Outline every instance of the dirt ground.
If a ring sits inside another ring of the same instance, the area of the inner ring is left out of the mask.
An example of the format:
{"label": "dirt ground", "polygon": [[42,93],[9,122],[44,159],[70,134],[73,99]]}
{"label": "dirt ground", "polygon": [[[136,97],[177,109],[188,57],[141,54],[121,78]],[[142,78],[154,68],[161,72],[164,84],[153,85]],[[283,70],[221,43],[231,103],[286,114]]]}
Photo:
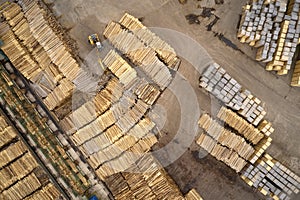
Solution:
{"label": "dirt ground", "polygon": [[[293,88],[289,86],[290,76],[279,76],[264,70],[263,64],[255,61],[255,50],[246,45],[239,42],[236,38],[237,27],[242,7],[248,0],[226,0],[220,5],[215,5],[214,0],[190,0],[184,5],[179,4],[177,0],[57,0],[46,0],[63,26],[68,30],[71,37],[76,40],[81,58],[84,62],[92,50],[87,41],[87,36],[91,33],[102,33],[106,24],[112,20],[118,20],[126,11],[137,17],[144,17],[143,23],[149,27],[159,27],[175,30],[190,37],[203,47],[212,59],[226,69],[228,73],[264,102],[267,113],[266,118],[273,123],[275,130],[272,143],[267,152],[300,175],[300,147],[299,143],[300,117],[300,88]],[[223,200],[232,199],[244,199],[251,200],[265,198],[242,182],[234,172],[224,165],[209,156],[199,160],[199,149],[196,144],[192,143],[188,150],[177,160],[166,168],[184,193],[195,187],[205,199]],[[165,106],[167,118],[162,131],[160,142],[155,148],[161,147],[171,141],[178,129],[181,118],[180,113],[180,108],[177,98],[167,89],[157,102]],[[196,93],[200,112],[211,111],[211,99],[203,90],[198,87],[198,80],[201,70],[197,70],[187,61],[183,60],[179,71],[188,81]],[[189,24],[185,17],[188,13],[199,14],[203,11],[200,7],[210,7],[215,9],[214,14],[220,18],[212,28],[212,31],[207,31],[205,25],[213,20],[213,16],[209,18],[200,18],[200,24]],[[236,46],[237,51],[214,36],[218,33],[222,34]],[[197,51],[187,53],[197,55]],[[198,65],[203,66],[205,62]]]}

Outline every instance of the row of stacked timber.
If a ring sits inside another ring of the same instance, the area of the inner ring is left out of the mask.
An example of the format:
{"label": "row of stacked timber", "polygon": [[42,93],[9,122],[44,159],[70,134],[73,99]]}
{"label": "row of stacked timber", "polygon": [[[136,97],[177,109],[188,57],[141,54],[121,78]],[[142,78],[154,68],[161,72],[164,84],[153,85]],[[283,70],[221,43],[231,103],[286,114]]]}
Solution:
{"label": "row of stacked timber", "polygon": [[[277,72],[277,74],[282,75],[287,74],[291,67],[296,50],[296,48],[299,43],[300,25],[299,14],[300,8],[299,10],[300,0],[290,0],[292,1],[282,0],[269,1],[261,0],[255,0],[243,7],[243,12],[237,36],[243,44],[245,42],[250,45],[258,48],[256,60],[267,63],[266,70],[273,70]],[[292,81],[292,86],[298,86],[300,85]]]}
{"label": "row of stacked timber", "polygon": [[133,32],[142,42],[146,43],[146,45],[151,47],[166,64],[170,67],[174,68],[177,64],[179,60],[174,49],[167,43],[164,41],[154,33],[151,31],[140,22],[139,19],[127,13],[125,13],[121,19],[119,21],[120,24],[125,27],[129,30]]}
{"label": "row of stacked timber", "polygon": [[132,198],[137,199],[163,199],[174,200],[172,199],[182,200],[186,199],[188,200],[194,198],[184,198],[177,186],[171,178],[155,158],[150,154],[148,154],[138,159],[136,163],[127,170],[125,172],[117,173],[106,178],[105,177],[105,182],[111,189],[113,196],[117,199],[128,199]]}
{"label": "row of stacked timber", "polygon": [[4,199],[19,200],[23,199],[29,195],[33,195],[37,193],[41,193],[41,197],[45,197],[46,200],[55,199],[61,197],[59,190],[53,185],[46,173],[40,166],[26,146],[20,139],[15,129],[8,125],[8,124],[2,115],[0,117],[0,137],[3,138],[5,137],[5,141],[1,140],[0,153],[0,179],[2,180],[0,183],[0,199]]}
{"label": "row of stacked timber", "polygon": [[[165,56],[165,59],[169,59],[164,52],[168,52],[168,49],[165,50],[161,48],[168,48],[165,42],[159,42],[163,40],[160,39],[158,43],[156,40],[148,36],[136,35],[136,31],[132,32],[120,24],[116,22],[110,22],[105,29],[104,36],[111,42],[114,47],[118,49],[135,64],[141,68],[146,74],[148,76],[163,90],[169,85],[172,78],[170,71],[168,67],[165,63],[160,60],[161,56]],[[146,37],[148,42],[148,40],[153,39],[154,42],[150,42],[151,45],[143,41]],[[155,48],[162,54],[158,54],[153,46],[159,45]],[[144,29],[147,33],[151,33],[148,29]],[[123,18],[129,16],[128,14],[125,14]],[[175,54],[173,59],[177,58]],[[154,36],[153,33],[149,36]],[[142,40],[139,36],[142,36]],[[159,38],[156,35],[155,38]]]}
{"label": "row of stacked timber", "polygon": [[221,67],[216,63],[212,63],[214,64],[209,65],[203,73],[200,78],[200,86],[209,92],[222,102],[227,106],[234,110],[235,110],[249,122],[256,126],[257,126],[262,119],[263,119],[266,114],[266,112],[262,106],[261,102],[258,98],[253,96],[249,90],[243,89],[241,85],[233,78]]}
{"label": "row of stacked timber", "polygon": [[299,193],[300,187],[300,177],[287,168],[268,154],[264,154],[255,164],[248,164],[246,168],[242,171],[241,177],[248,185],[257,189],[263,194],[271,197],[276,200],[287,200],[291,199],[294,195]]}

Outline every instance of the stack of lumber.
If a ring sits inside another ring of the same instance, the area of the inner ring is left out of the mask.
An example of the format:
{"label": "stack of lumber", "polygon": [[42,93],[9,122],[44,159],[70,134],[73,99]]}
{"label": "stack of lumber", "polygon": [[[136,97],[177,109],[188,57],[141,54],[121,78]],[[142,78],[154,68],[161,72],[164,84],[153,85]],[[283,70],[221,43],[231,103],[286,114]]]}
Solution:
{"label": "stack of lumber", "polygon": [[155,135],[151,134],[147,134],[146,136],[142,138],[135,144],[126,151],[119,156],[119,157],[109,161],[100,166],[96,171],[96,173],[101,180],[102,178],[102,180],[106,177],[119,172],[123,171],[127,169],[135,163],[136,161],[147,153],[156,142],[157,144],[157,139]]}
{"label": "stack of lumber", "polygon": [[17,141],[17,142],[10,145],[2,151],[0,153],[0,168],[1,168],[9,163],[23,154],[27,151],[27,149],[24,143],[20,141]]}
{"label": "stack of lumber", "polygon": [[[121,154],[122,152],[126,151],[136,143],[142,138],[146,136],[153,128],[155,125],[149,118],[145,118],[141,120],[126,133],[122,132],[120,128],[116,125],[114,125],[109,128],[102,134],[94,138],[83,145],[84,150],[88,156],[90,156],[91,165],[97,167],[101,164],[107,161],[115,158]],[[101,143],[97,145],[93,145],[98,141],[101,141]]]}
{"label": "stack of lumber", "polygon": [[137,87],[134,92],[137,96],[140,99],[149,105],[153,105],[156,99],[159,97],[160,93],[159,89],[154,85],[149,83],[145,84],[142,84]]}
{"label": "stack of lumber", "polygon": [[70,81],[73,82],[79,73],[83,72],[79,65],[76,61],[68,51],[64,44],[52,29],[48,22],[46,18],[45,12],[42,7],[41,9],[35,1],[30,1],[24,8],[24,12],[25,16],[28,21],[31,32],[34,37],[44,49],[52,62],[54,64],[58,67],[59,71]]}
{"label": "stack of lumber", "polygon": [[6,190],[3,191],[0,195],[1,199],[15,199],[13,200],[23,199],[27,196],[35,191],[41,187],[41,184],[36,174],[34,172],[30,174],[23,179],[19,181],[11,187]]}
{"label": "stack of lumber", "polygon": [[190,190],[185,196],[185,200],[203,200],[203,199],[200,195],[196,190],[196,188],[195,190],[194,188]]}
{"label": "stack of lumber", "polygon": [[[98,117],[93,121],[87,125],[77,130],[71,137],[71,138],[77,146],[78,145],[82,145],[82,144],[98,135],[102,132],[107,128],[116,122],[116,120],[111,111],[109,110],[103,114]],[[107,143],[105,142],[103,142],[108,140],[105,140],[100,143],[104,144],[103,145]]]}
{"label": "stack of lumber", "polygon": [[0,191],[2,191],[6,188],[7,188],[14,183],[21,179],[27,175],[34,169],[39,166],[38,165],[37,163],[30,153],[29,153],[24,154],[24,155],[13,162],[12,162],[4,168],[0,170],[0,179],[5,181],[0,183]]}
{"label": "stack of lumber", "polygon": [[113,50],[111,50],[106,56],[103,60],[103,63],[107,66],[109,70],[111,70],[113,74],[117,77],[118,77],[119,81],[126,87],[137,77],[137,72],[118,54]]}
{"label": "stack of lumber", "polygon": [[10,126],[6,127],[2,129],[0,129],[0,148],[1,148],[7,144],[12,140],[17,137],[17,135],[14,129]]}
{"label": "stack of lumber", "polygon": [[61,80],[59,85],[43,100],[44,104],[46,105],[49,110],[52,110],[59,106],[68,98],[69,98],[72,93],[74,85],[67,79],[65,78]]}
{"label": "stack of lumber", "polygon": [[111,191],[115,199],[128,199],[132,198],[137,199],[152,199],[183,200],[184,198],[178,187],[167,173],[154,157],[150,154],[138,159],[137,163],[132,166],[125,172],[115,174],[108,177],[104,180],[107,185],[111,188]]}
{"label": "stack of lumber", "polygon": [[197,144],[207,151],[210,154],[218,160],[223,162],[237,172],[240,172],[244,167],[247,163],[243,158],[239,157],[238,153],[220,144],[212,138],[204,133],[202,133],[198,139]]}
{"label": "stack of lumber", "polygon": [[58,199],[60,195],[60,194],[53,184],[52,183],[48,183],[47,185],[42,188],[43,189],[38,190],[31,195],[25,198],[25,200],[49,200]]}
{"label": "stack of lumber", "polygon": [[300,0],[294,0],[290,1],[284,0],[267,1],[261,0],[253,1],[245,6],[244,7],[242,16],[238,32],[238,36],[242,43],[247,42],[250,46],[254,46],[258,48],[256,60],[267,63],[266,70],[274,70],[280,75],[287,74],[291,67],[293,58],[296,51],[296,47],[299,42],[300,25],[299,18],[299,10]]}
{"label": "stack of lumber", "polygon": [[212,119],[209,115],[205,114],[200,117],[199,124],[199,126],[204,129],[207,134],[220,144],[234,151],[241,157],[248,161],[250,157],[251,157],[255,150],[254,149],[251,145],[246,142],[244,138],[228,130],[222,126],[215,120]]}
{"label": "stack of lumber", "polygon": [[120,118],[116,123],[120,128],[122,131],[123,132],[127,132],[134,124],[138,122],[150,107],[147,104],[140,100],[138,100],[136,104],[127,112],[121,117]]}
{"label": "stack of lumber", "polygon": [[296,61],[295,67],[293,72],[291,85],[294,86],[300,86],[300,60]]}
{"label": "stack of lumber", "polygon": [[34,193],[39,191],[40,186],[46,183],[50,189],[52,194],[48,192],[48,196],[55,198],[59,198],[61,195],[57,188],[51,183],[45,171],[44,172],[35,159],[32,155],[28,150],[26,146],[22,141],[18,140],[16,142],[15,138],[19,139],[16,132],[12,127],[8,125],[3,116],[0,115],[0,125],[1,137],[7,135],[5,141],[6,149],[1,146],[0,157],[0,180],[2,180],[0,183],[0,199],[14,199],[18,200],[23,199],[30,194]]}
{"label": "stack of lumber", "polygon": [[261,101],[257,98],[252,95],[248,90],[242,90],[242,86],[234,79],[221,67],[217,63],[213,63],[207,67],[200,78],[200,87],[204,88],[212,94],[226,105],[232,109],[238,111],[240,115],[242,115],[247,121],[251,123],[255,126],[257,126],[261,120],[262,120],[266,113],[264,109],[261,105]]}
{"label": "stack of lumber", "polygon": [[[261,131],[260,133],[260,129],[255,128],[253,125],[248,123],[248,122],[231,110],[224,107],[222,107],[219,111],[217,117],[221,120],[223,121],[231,127],[235,129],[236,131],[253,144],[256,145],[264,136],[264,135]],[[261,128],[263,126],[262,124]]]}
{"label": "stack of lumber", "polygon": [[264,154],[264,156],[259,159],[255,164],[249,164],[246,169],[242,173],[241,178],[249,185],[260,191],[261,193],[274,199],[278,199],[283,200],[290,199],[293,194],[298,194],[300,187],[300,177],[288,169],[278,161],[273,158],[268,154]]}
{"label": "stack of lumber", "polygon": [[122,116],[134,105],[136,97],[130,96],[126,96],[128,95],[124,94],[117,103],[113,104],[111,108],[110,109],[113,113],[114,116],[118,121],[121,116]]}
{"label": "stack of lumber", "polygon": [[26,49],[21,46],[14,35],[14,33],[10,30],[8,25],[4,22],[0,22],[0,36],[4,43],[4,45],[0,47],[8,56],[10,60],[13,64],[26,78],[30,80],[34,78],[41,70],[39,67],[32,58],[26,51]]}
{"label": "stack of lumber", "polygon": [[164,63],[160,61],[156,54],[154,50],[149,47],[145,46],[143,42],[138,39],[135,35],[127,30],[122,29],[121,25],[115,22],[110,22],[107,26],[104,32],[104,36],[112,43],[114,47],[118,49],[125,55],[135,64],[142,68],[146,75],[150,77],[155,83],[159,85],[161,89],[165,89],[171,81],[172,77],[168,68]]}
{"label": "stack of lumber", "polygon": [[131,31],[143,42],[148,46],[150,46],[167,65],[171,67],[175,67],[175,66],[179,60],[174,49],[167,43],[164,41],[154,33],[152,32],[139,21],[138,19],[131,15],[127,13],[125,13],[121,19],[119,21],[120,24],[126,28]]}

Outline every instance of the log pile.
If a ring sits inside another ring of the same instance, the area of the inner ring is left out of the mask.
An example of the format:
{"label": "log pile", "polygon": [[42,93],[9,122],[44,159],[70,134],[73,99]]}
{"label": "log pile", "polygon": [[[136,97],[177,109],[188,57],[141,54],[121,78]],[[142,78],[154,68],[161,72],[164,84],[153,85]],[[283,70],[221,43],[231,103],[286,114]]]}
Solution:
{"label": "log pile", "polygon": [[286,199],[290,199],[293,194],[297,194],[300,189],[300,177],[298,176],[279,162],[267,154],[263,154],[265,155],[259,159],[255,164],[249,164],[246,168],[242,173],[241,177],[248,185],[253,187],[261,192],[261,193],[274,199],[278,199],[282,200]]}
{"label": "log pile", "polygon": [[104,36],[112,43],[114,47],[118,49],[125,55],[135,64],[142,68],[145,73],[157,84],[159,85],[162,90],[166,88],[169,84],[172,78],[169,70],[165,64],[158,59],[154,50],[149,47],[144,45],[135,35],[127,30],[122,29],[121,25],[115,22],[110,22],[107,26],[104,32]]}
{"label": "log pile", "polygon": [[[219,119],[223,121],[231,127],[235,129],[236,131],[253,144],[256,145],[264,136],[264,135],[260,130],[256,128],[234,112],[229,109],[222,107],[219,111],[217,116]],[[261,129],[262,127],[264,125],[261,125]]]}
{"label": "log pile", "polygon": [[291,85],[294,86],[300,86],[300,60],[296,61],[295,67],[293,72]]}
{"label": "log pile", "polygon": [[214,63],[209,65],[200,78],[200,87],[204,88],[227,106],[234,110],[238,111],[240,115],[242,115],[247,121],[251,123],[256,127],[266,114],[266,112],[262,106],[260,100],[252,95],[250,91],[242,89],[242,86],[234,79],[221,67],[218,64]]}
{"label": "log pile", "polygon": [[170,67],[175,67],[175,66],[179,60],[174,49],[167,43],[164,41],[154,33],[152,32],[138,20],[139,19],[127,13],[125,13],[121,19],[119,21],[120,24],[125,27],[129,30],[133,32],[138,38],[148,46],[152,48],[165,63]]}
{"label": "log pile", "polygon": [[238,37],[242,43],[246,42],[250,45],[258,48],[256,60],[267,63],[266,70],[274,70],[280,75],[287,74],[291,67],[293,58],[296,51],[296,47],[299,42],[300,27],[299,16],[299,9],[300,1],[298,0],[289,1],[285,0],[281,0],[269,1],[259,0],[257,1],[253,1],[249,4],[243,7],[243,12],[238,32]]}
{"label": "log pile", "polygon": [[237,172],[240,172],[247,163],[243,158],[239,157],[239,155],[234,151],[222,145],[212,138],[204,133],[202,133],[198,139],[197,144],[201,147],[218,160],[223,162]]}
{"label": "log pile", "polygon": [[205,114],[203,115],[202,115],[199,121],[199,126],[205,130],[205,132],[217,142],[222,145],[236,152],[238,155],[246,160],[250,160],[249,159],[252,155],[254,153],[254,149],[251,145],[246,142],[244,138],[232,132],[220,125],[217,121],[212,119],[209,115]]}

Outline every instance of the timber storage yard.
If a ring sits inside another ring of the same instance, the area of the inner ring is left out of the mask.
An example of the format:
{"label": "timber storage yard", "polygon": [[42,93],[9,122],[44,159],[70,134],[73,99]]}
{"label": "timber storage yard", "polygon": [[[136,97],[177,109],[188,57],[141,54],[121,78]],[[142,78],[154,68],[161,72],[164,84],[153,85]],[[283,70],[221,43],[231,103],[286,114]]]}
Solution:
{"label": "timber storage yard", "polygon": [[300,36],[300,0],[95,0],[0,0],[0,200],[43,199],[72,199],[101,200],[108,199],[233,200],[245,199],[249,200],[266,199],[295,200],[300,198]]}

